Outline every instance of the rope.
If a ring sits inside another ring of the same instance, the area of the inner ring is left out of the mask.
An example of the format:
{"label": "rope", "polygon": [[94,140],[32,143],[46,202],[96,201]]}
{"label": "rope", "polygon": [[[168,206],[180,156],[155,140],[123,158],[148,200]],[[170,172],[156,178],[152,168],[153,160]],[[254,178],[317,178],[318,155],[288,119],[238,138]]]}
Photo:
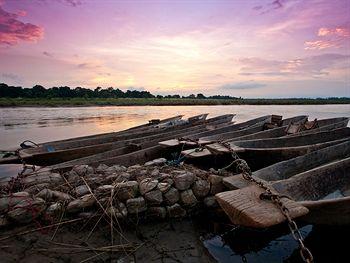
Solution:
{"label": "rope", "polygon": [[205,149],[198,141],[193,139],[180,137],[180,138],[176,139],[180,142],[181,141],[187,141],[196,143],[197,148],[196,148],[192,151],[181,156],[181,152],[183,151],[185,144],[183,144],[179,154],[178,157],[179,155],[178,159],[175,159],[167,162],[167,164],[173,166],[177,166],[181,164],[186,158],[189,155],[195,152],[199,152],[204,150]]}

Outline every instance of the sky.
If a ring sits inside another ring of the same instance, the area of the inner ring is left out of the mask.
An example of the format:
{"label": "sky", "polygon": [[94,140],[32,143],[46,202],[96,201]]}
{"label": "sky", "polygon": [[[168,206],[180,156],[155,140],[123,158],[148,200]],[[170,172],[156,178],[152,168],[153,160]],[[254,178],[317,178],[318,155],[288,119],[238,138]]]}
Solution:
{"label": "sky", "polygon": [[40,84],[45,87],[62,86],[94,88],[98,86],[128,89],[147,90],[154,94],[177,94],[184,95],[202,93],[206,95],[216,94],[256,98],[350,96],[350,0],[171,0],[131,0],[127,1],[107,0],[0,0],[0,82],[28,87]]}

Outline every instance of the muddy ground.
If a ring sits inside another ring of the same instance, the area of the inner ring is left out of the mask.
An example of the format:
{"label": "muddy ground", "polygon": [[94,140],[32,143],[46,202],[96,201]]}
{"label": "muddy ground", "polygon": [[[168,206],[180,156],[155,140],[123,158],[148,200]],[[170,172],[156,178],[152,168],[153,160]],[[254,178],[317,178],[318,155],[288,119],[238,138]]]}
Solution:
{"label": "muddy ground", "polygon": [[[114,239],[113,243],[115,251],[103,251],[101,247],[111,246],[111,225],[100,223],[96,225],[97,219],[89,221],[85,219],[81,221],[68,224],[64,226],[54,227],[32,233],[16,235],[17,233],[38,228],[36,224],[1,231],[0,242],[0,262],[118,262],[211,262],[216,262],[209,254],[201,242],[201,234],[193,221],[190,219],[168,222],[146,223],[140,224],[136,227],[134,223],[130,223],[127,225],[115,226],[116,229],[123,229],[122,233],[114,232]],[[116,244],[125,244],[117,248]]]}

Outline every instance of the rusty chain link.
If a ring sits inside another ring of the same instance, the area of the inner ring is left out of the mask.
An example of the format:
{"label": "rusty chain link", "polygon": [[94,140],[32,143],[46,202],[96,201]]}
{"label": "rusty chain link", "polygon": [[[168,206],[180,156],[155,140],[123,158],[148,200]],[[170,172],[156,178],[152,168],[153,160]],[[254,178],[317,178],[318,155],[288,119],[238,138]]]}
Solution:
{"label": "rusty chain link", "polygon": [[218,143],[228,149],[233,159],[232,165],[233,163],[237,163],[237,169],[241,172],[244,179],[248,181],[252,182],[256,184],[265,191],[265,192],[260,195],[260,199],[269,200],[273,202],[280,210],[286,219],[292,236],[299,246],[300,255],[304,262],[310,263],[314,262],[312,254],[308,248],[304,244],[302,235],[295,221],[290,217],[289,210],[283,203],[280,199],[287,197],[287,196],[272,193],[271,189],[265,184],[263,182],[256,179],[252,176],[252,172],[246,161],[240,158],[237,154],[232,148],[228,142],[218,141]]}

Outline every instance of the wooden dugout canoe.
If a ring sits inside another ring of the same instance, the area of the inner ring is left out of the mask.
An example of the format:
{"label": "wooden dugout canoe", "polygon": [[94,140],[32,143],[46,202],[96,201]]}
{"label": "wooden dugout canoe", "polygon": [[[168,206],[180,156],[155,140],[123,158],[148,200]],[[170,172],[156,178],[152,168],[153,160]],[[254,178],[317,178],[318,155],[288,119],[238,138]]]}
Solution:
{"label": "wooden dugout canoe", "polygon": [[[140,129],[136,128],[132,130],[127,130],[122,132],[110,133],[94,136],[88,138],[84,137],[70,140],[66,140],[54,142],[45,143],[41,144],[37,147],[26,149],[20,150],[25,153],[52,152],[67,149],[107,143],[125,140],[159,134],[171,131],[178,130],[198,124],[197,122],[188,122],[184,121],[179,124],[180,119],[176,119],[165,122],[161,122],[160,124],[170,124],[166,127],[158,128],[154,124],[150,128],[144,129]],[[177,116],[181,118],[181,115]],[[206,120],[202,120],[203,123]]]}
{"label": "wooden dugout canoe", "polygon": [[207,136],[215,136],[215,135],[227,132],[232,132],[244,129],[251,127],[255,125],[259,126],[271,121],[273,115],[268,115],[264,116],[253,119],[240,123],[234,124],[218,129],[217,129],[210,131],[206,131],[201,133],[197,133],[194,135],[183,138],[178,139],[178,138],[173,139],[160,142],[159,145],[163,146],[164,147],[171,147],[178,146],[183,144],[190,145],[197,145],[196,141],[200,138]]}
{"label": "wooden dugout canoe", "polygon": [[[282,127],[272,128],[273,129],[264,130],[266,127],[264,122],[256,124],[251,127],[233,132],[229,132],[208,137],[204,137],[199,139],[202,145],[207,145],[211,143],[216,140],[226,142],[244,140],[252,139],[271,138],[280,137],[286,135],[286,129],[290,123],[302,123],[307,120],[307,116],[296,116],[294,117],[288,118],[282,121]],[[211,151],[206,148],[197,151],[192,149],[184,150],[181,153],[188,158],[200,158],[212,155]],[[223,147],[219,144],[216,143],[208,146],[218,148]]]}
{"label": "wooden dugout canoe", "polygon": [[[58,149],[77,147],[83,145],[75,142],[81,142],[86,145],[97,143],[103,143],[106,138],[112,138],[112,140],[131,138],[131,137],[143,135],[149,135],[155,132],[151,130],[154,130],[158,124],[176,121],[180,120],[184,115],[177,115],[172,117],[160,120],[157,120],[157,124],[151,124],[155,121],[149,121],[149,123],[141,125],[124,130],[116,132],[105,133],[101,134],[78,137],[62,140],[42,143],[37,145],[37,147],[31,147],[22,149],[18,149],[29,154],[32,153],[49,152],[54,151]],[[20,163],[18,156],[11,156],[7,157],[0,158],[0,164]],[[202,115],[207,116],[207,114],[204,114],[192,117],[201,119]],[[11,150],[8,152],[15,152],[15,150]]]}
{"label": "wooden dugout canoe", "polygon": [[[331,146],[294,158],[284,161],[280,162],[253,172],[253,176],[255,179],[270,183],[274,181],[282,180],[287,179],[295,175],[328,163],[344,158],[350,157],[350,140],[342,143]],[[253,184],[249,181],[245,180],[241,174],[230,176],[223,179],[225,186],[231,190],[234,190],[246,187]]]}
{"label": "wooden dugout canoe", "polygon": [[[286,137],[250,140],[229,142],[229,144],[233,151],[238,153],[240,157],[246,160],[254,171],[256,170],[278,162],[293,158],[316,150],[337,144],[346,141],[350,139],[350,128],[346,127],[329,131],[325,131],[311,134],[302,135],[291,137]],[[230,153],[228,149],[220,145],[220,148],[211,147],[211,144],[206,146],[212,153],[219,154],[225,154]]]}
{"label": "wooden dugout canoe", "polygon": [[[233,136],[229,139],[224,140],[224,142],[240,141],[247,140],[263,139],[268,138],[291,137],[310,134],[325,131],[329,131],[340,128],[343,128],[347,126],[349,119],[345,117],[339,117],[341,118],[336,118],[322,119],[317,121],[317,128],[315,128],[308,130],[297,131],[296,133],[292,134],[287,134],[288,125],[285,126],[258,132],[244,135],[242,136]],[[212,152],[216,153],[226,153],[229,151],[224,147],[217,143],[207,145],[205,149],[199,152],[193,152],[192,154],[190,150],[184,151],[183,150],[183,154],[187,154],[189,158],[197,158],[202,157],[209,156],[213,154]],[[294,124],[298,124],[298,122],[294,120]],[[293,118],[290,118],[291,122],[293,122]],[[299,123],[303,121],[300,119]]]}
{"label": "wooden dugout canoe", "polygon": [[[89,164],[101,161],[101,162],[107,159],[116,157],[152,147],[156,145],[160,140],[164,140],[166,138],[172,138],[176,135],[181,136],[185,136],[193,134],[197,132],[205,131],[206,130],[210,130],[216,127],[222,127],[224,124],[219,123],[217,126],[214,121],[209,125],[205,125],[205,124],[186,129],[178,133],[174,133],[174,132],[160,136],[159,135],[155,136],[142,138],[136,144],[134,141],[134,146],[128,145],[127,142],[119,145],[123,145],[114,149],[103,152],[85,157],[80,158],[50,166],[49,168],[57,170],[60,169],[67,169],[79,164]],[[160,150],[158,153],[160,154]]]}
{"label": "wooden dugout canoe", "polygon": [[317,124],[315,128],[307,130],[304,130],[298,133],[285,135],[289,137],[295,136],[298,136],[298,134],[308,134],[321,131],[327,131],[335,129],[347,127],[349,120],[349,118],[347,117],[340,117],[338,118],[329,118],[325,119],[317,120]]}
{"label": "wooden dugout canoe", "polygon": [[[266,125],[265,124],[269,124],[268,119],[258,123],[254,124],[254,125],[244,129],[242,129],[238,131],[232,131],[204,137],[199,138],[198,143],[201,144],[206,144],[217,141],[229,141],[234,139],[235,138],[253,134],[263,131]],[[301,123],[306,121],[308,116],[302,115],[301,116],[297,116],[285,119],[282,120],[281,124],[281,128],[285,127],[291,123]],[[269,128],[268,131],[270,131],[275,129],[277,128]]]}
{"label": "wooden dugout canoe", "polygon": [[[272,192],[281,196],[283,204],[287,206],[291,218],[299,218],[308,223],[335,225],[350,225],[350,157],[342,159],[331,162],[293,176],[287,179],[274,182],[269,185]],[[274,226],[286,220],[277,206],[272,203],[272,202],[261,197],[262,189],[256,185],[252,185],[241,189],[220,193],[216,195],[218,201],[230,218],[233,223],[250,227],[262,228]]]}
{"label": "wooden dugout canoe", "polygon": [[[162,157],[162,154],[165,154],[164,147],[163,147],[159,145],[155,145],[157,146],[153,146],[143,149],[129,153],[102,159],[103,160],[88,163],[94,166],[97,166],[102,163],[110,165],[114,164],[127,165],[125,166],[141,163],[143,163],[156,158]],[[59,164],[58,166],[53,166],[54,169],[62,168],[63,167]]]}
{"label": "wooden dugout canoe", "polygon": [[[181,136],[190,134],[212,128],[218,126],[220,127],[230,122],[234,115],[230,114],[231,115],[223,115],[209,119],[203,124],[198,123],[189,127],[187,126],[182,129],[176,129],[166,132],[158,134],[126,140],[122,140],[114,142],[73,148],[69,149],[57,150],[52,152],[40,151],[39,149],[35,148],[29,152],[25,150],[19,152],[20,156],[26,163],[44,166],[60,163],[108,151],[120,149],[119,154],[126,153],[140,149],[140,144],[142,148],[142,143],[149,142],[157,143],[164,139],[171,138],[174,136]],[[4,163],[5,160],[0,160],[1,161]]]}

